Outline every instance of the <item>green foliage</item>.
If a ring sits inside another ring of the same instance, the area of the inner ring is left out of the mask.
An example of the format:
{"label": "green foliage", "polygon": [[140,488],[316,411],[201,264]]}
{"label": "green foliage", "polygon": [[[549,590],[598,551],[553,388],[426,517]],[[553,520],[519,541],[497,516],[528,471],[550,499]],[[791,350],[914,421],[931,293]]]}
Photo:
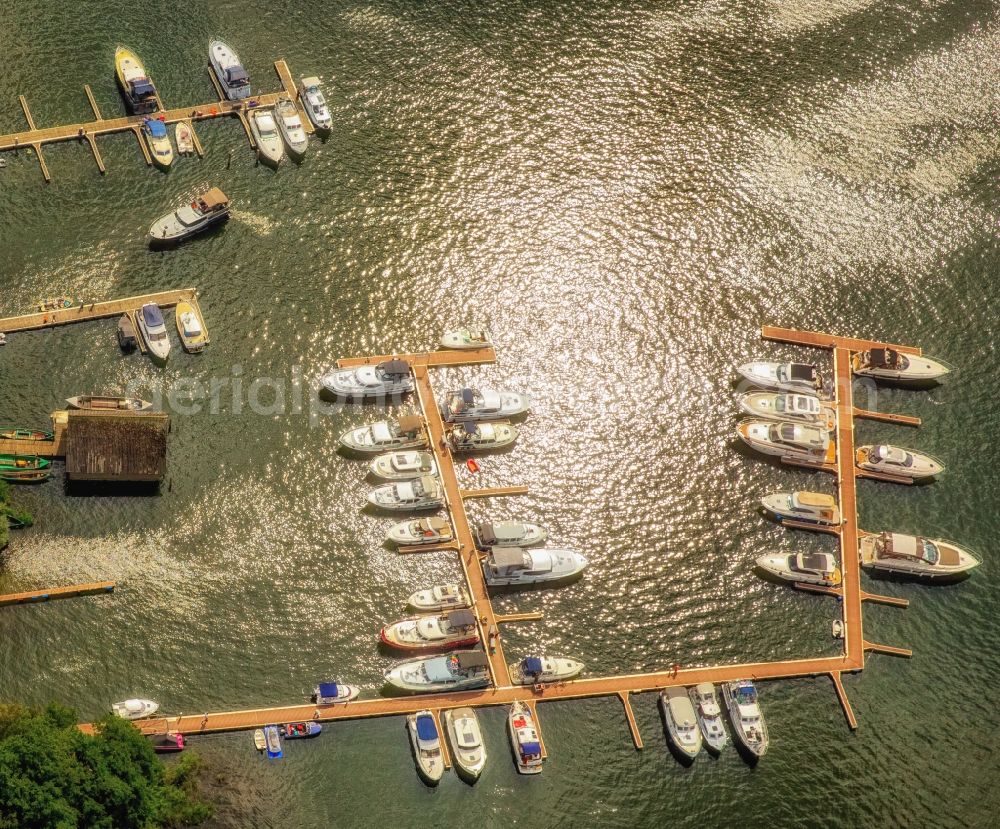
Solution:
{"label": "green foliage", "polygon": [[194,799],[197,774],[201,766],[197,757],[185,756],[167,772],[147,739],[127,721],[109,715],[98,723],[96,735],[87,735],[77,729],[75,711],[55,704],[41,711],[15,706],[0,706],[0,829],[60,829],[74,827],[93,827],[97,829],[145,829],[196,825],[211,815],[210,807]]}
{"label": "green foliage", "polygon": [[17,509],[9,504],[10,486],[6,481],[0,480],[0,550],[7,546],[9,539],[9,525],[30,526],[33,522],[33,517],[28,513]]}

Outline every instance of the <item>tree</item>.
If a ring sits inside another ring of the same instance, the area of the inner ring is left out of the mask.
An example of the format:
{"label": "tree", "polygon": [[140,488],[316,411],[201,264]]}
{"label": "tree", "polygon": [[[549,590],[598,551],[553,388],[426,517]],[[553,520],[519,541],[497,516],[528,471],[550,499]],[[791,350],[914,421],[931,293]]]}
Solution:
{"label": "tree", "polygon": [[42,711],[16,706],[0,706],[0,829],[56,829],[86,827],[97,829],[141,829],[197,825],[211,815],[210,807],[193,799],[194,776],[199,766],[197,758],[184,758],[173,770],[166,771],[147,738],[126,721],[110,715],[97,723],[95,735],[84,734],[76,726],[76,712],[54,703]]}

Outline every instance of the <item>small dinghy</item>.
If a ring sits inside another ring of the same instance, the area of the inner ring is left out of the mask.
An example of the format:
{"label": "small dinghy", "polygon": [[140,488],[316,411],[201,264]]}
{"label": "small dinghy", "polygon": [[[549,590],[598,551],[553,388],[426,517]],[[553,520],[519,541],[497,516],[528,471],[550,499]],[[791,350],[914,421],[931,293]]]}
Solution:
{"label": "small dinghy", "polygon": [[264,732],[267,756],[271,759],[279,759],[283,757],[283,751],[280,733],[277,725],[269,725],[264,728]]}
{"label": "small dinghy", "polygon": [[844,625],[842,620],[838,619],[832,621],[831,631],[834,639],[842,639],[844,634]]}
{"label": "small dinghy", "polygon": [[407,605],[416,610],[429,612],[469,607],[471,603],[467,590],[459,584],[448,584],[446,585],[438,585],[428,589],[416,591],[408,598]]}
{"label": "small dinghy", "polygon": [[488,347],[492,345],[492,339],[488,330],[482,326],[478,326],[446,332],[442,337],[441,344],[442,348],[464,350]]}
{"label": "small dinghy", "polygon": [[205,349],[207,342],[207,337],[202,326],[201,321],[193,305],[186,301],[179,301],[176,306],[175,313],[175,323],[184,350],[189,353],[200,353]]}
{"label": "small dinghy", "polygon": [[859,468],[909,479],[914,481],[936,477],[944,471],[944,464],[929,455],[889,445],[865,445],[856,448],[856,463]]}
{"label": "small dinghy", "polygon": [[87,410],[110,410],[138,412],[152,410],[152,403],[136,398],[105,396],[88,394],[71,397],[65,400],[69,408]]}
{"label": "small dinghy", "polygon": [[125,353],[131,353],[135,351],[138,345],[135,327],[129,315],[125,314],[119,319],[117,327],[117,339],[121,350]]}
{"label": "small dinghy", "polygon": [[509,666],[512,684],[531,685],[542,683],[567,681],[579,675],[584,669],[584,663],[572,659],[542,656],[544,657],[527,657]]}
{"label": "small dinghy", "polygon": [[44,312],[48,311],[68,309],[75,304],[74,300],[70,297],[55,297],[42,300],[38,303],[39,311]]}
{"label": "small dinghy", "polygon": [[191,125],[185,121],[178,121],[175,127],[175,141],[178,153],[186,155],[193,153],[195,148],[193,136],[193,131]]}
{"label": "small dinghy", "polygon": [[418,478],[424,475],[437,475],[437,463],[432,453],[419,451],[401,451],[378,456],[371,462],[370,467],[372,474],[384,480],[391,481],[403,481]]}
{"label": "small dinghy", "polygon": [[266,737],[263,729],[256,729],[253,733],[253,740],[256,750],[263,753],[267,747]]}
{"label": "small dinghy", "polygon": [[346,703],[358,697],[360,693],[360,687],[334,682],[321,682],[314,689],[312,696],[312,701],[319,705],[326,704]]}
{"label": "small dinghy", "polygon": [[497,450],[508,447],[515,443],[518,437],[518,430],[511,424],[476,423],[471,421],[453,424],[447,431],[445,437],[454,453]]}
{"label": "small dinghy", "polygon": [[387,535],[389,541],[399,546],[431,544],[443,543],[453,540],[454,536],[450,523],[446,519],[434,517],[402,522],[392,526]]}
{"label": "small dinghy", "polygon": [[476,782],[485,767],[487,756],[478,719],[473,709],[466,707],[447,711],[444,713],[445,727],[451,746],[452,755],[458,775],[471,782]]}
{"label": "small dinghy", "polygon": [[0,479],[16,482],[33,482],[40,476],[44,476],[43,480],[48,477],[51,464],[50,460],[34,455],[2,453],[0,457]]}
{"label": "small dinghy", "polygon": [[50,441],[54,439],[54,433],[50,431],[37,430],[21,428],[5,428],[0,430],[0,439],[8,440],[29,441]]}
{"label": "small dinghy", "polygon": [[384,626],[380,634],[381,643],[397,650],[416,652],[426,652],[437,651],[460,647],[469,647],[477,645],[480,640],[475,613],[468,609],[455,609],[443,613],[403,620]]}
{"label": "small dinghy", "polygon": [[304,722],[290,723],[279,726],[280,735],[287,739],[302,739],[316,737],[322,732],[322,725],[316,722]]}
{"label": "small dinghy", "polygon": [[424,710],[407,716],[407,727],[413,748],[418,771],[422,779],[430,785],[437,785],[442,778],[444,767],[440,736],[435,718],[430,711]]}
{"label": "small dinghy", "polygon": [[169,732],[165,734],[151,735],[151,740],[153,747],[155,753],[177,753],[183,751],[185,747],[185,741],[182,734],[174,732]]}
{"label": "small dinghy", "polygon": [[153,716],[159,709],[159,703],[147,699],[135,698],[112,704],[112,710],[115,715],[124,719],[131,720],[137,720],[147,718]]}
{"label": "small dinghy", "polygon": [[518,772],[522,774],[536,774],[542,771],[543,759],[540,742],[530,707],[526,703],[518,701],[511,705],[508,716],[508,730]]}

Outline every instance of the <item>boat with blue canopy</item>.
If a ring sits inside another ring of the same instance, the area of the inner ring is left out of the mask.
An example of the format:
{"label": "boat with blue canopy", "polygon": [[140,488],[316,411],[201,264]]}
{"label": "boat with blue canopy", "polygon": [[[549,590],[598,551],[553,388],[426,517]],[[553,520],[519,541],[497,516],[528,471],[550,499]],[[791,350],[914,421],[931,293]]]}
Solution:
{"label": "boat with blue canopy", "polygon": [[140,312],[137,316],[137,324],[154,362],[165,364],[169,356],[171,345],[161,310],[156,303],[148,303],[143,305]]}
{"label": "boat with blue canopy", "polygon": [[429,785],[436,785],[441,780],[444,769],[442,749],[440,736],[436,721],[432,713],[426,709],[407,716],[407,727],[413,748],[419,774]]}
{"label": "boat with blue canopy", "polygon": [[269,759],[279,759],[283,757],[283,751],[279,729],[277,725],[269,725],[264,728],[264,732],[267,755]]}
{"label": "boat with blue canopy", "polygon": [[173,159],[173,150],[165,124],[157,119],[147,118],[143,122],[142,135],[148,147],[152,162],[162,169],[166,170],[171,166]]}
{"label": "boat with blue canopy", "polygon": [[361,693],[358,687],[335,682],[320,682],[315,688],[312,697],[313,701],[317,704],[323,704],[346,703],[356,698]]}
{"label": "boat with blue canopy", "polygon": [[531,710],[525,702],[517,701],[511,706],[508,717],[508,729],[518,771],[522,774],[536,774],[542,771],[543,757],[540,742]]}

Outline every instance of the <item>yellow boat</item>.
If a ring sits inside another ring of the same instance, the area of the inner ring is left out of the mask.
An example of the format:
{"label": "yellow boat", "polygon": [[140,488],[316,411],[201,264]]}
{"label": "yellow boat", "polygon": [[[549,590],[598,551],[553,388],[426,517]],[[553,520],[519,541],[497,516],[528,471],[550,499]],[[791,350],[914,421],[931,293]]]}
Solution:
{"label": "yellow boat", "polygon": [[148,114],[156,111],[159,105],[155,88],[142,63],[134,52],[124,47],[117,47],[115,55],[115,67],[117,79],[130,110],[135,114]]}
{"label": "yellow boat", "polygon": [[143,121],[142,135],[147,145],[153,163],[164,170],[169,168],[173,160],[173,150],[166,127],[160,120],[148,117]]}
{"label": "yellow boat", "polygon": [[207,344],[207,338],[199,316],[192,305],[184,300],[177,303],[175,314],[176,325],[180,339],[185,350],[190,353],[202,352]]}

